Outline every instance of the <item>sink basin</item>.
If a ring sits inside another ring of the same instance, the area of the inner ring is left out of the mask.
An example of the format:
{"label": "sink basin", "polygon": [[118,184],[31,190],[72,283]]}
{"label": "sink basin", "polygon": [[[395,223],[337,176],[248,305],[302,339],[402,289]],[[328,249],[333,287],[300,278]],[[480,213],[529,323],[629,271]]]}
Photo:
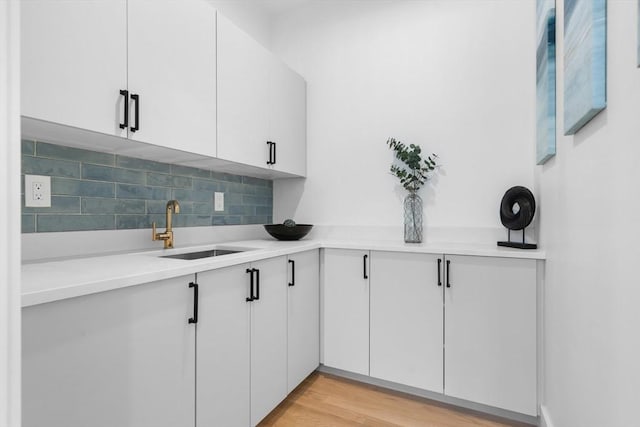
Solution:
{"label": "sink basin", "polygon": [[185,260],[192,260],[205,258],[244,252],[240,250],[212,249],[210,250],[200,251],[196,252],[186,253],[172,255],[162,256],[162,258],[169,258]]}

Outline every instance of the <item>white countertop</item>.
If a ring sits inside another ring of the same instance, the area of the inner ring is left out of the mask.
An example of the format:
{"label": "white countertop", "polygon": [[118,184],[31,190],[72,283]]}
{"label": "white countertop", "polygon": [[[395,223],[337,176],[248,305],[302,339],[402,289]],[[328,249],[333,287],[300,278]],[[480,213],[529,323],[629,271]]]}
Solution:
{"label": "white countertop", "polygon": [[[402,242],[374,241],[370,240],[352,241],[304,240],[287,242],[266,240],[251,240],[185,247],[174,249],[112,254],[102,256],[78,257],[22,264],[22,306],[24,307],[116,289],[195,273],[314,249],[326,248],[410,252],[441,254],[519,258],[542,260],[546,257],[543,250],[522,250],[499,247],[494,245],[433,243],[429,244],[406,244]],[[200,251],[214,248],[225,249],[241,249],[246,251],[233,254],[196,260],[185,260],[165,258],[160,257],[166,255]]]}

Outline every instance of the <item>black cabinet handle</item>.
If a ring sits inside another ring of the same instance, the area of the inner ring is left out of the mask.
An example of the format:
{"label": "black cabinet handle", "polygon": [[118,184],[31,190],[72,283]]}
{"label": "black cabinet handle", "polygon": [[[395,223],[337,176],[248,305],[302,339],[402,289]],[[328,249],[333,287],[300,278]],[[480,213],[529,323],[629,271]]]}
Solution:
{"label": "black cabinet handle", "polygon": [[267,165],[271,165],[272,163],[272,142],[268,141],[266,142],[269,147],[269,152],[268,156]]}
{"label": "black cabinet handle", "polygon": [[291,271],[291,281],[288,285],[291,287],[295,286],[295,262],[296,261],[292,260],[287,261],[290,263],[292,268]]}
{"label": "black cabinet handle", "polygon": [[451,287],[450,280],[450,260],[447,260],[446,263],[446,287],[449,288]]}
{"label": "black cabinet handle", "polygon": [[192,282],[190,283],[189,284],[189,288],[193,288],[194,290],[194,300],[193,313],[193,317],[189,318],[188,323],[191,324],[196,324],[198,321],[198,311],[199,289],[199,285],[196,283]]}
{"label": "black cabinet handle", "polygon": [[258,269],[253,269],[256,274],[256,289],[255,300],[259,300],[260,298],[260,270]]}
{"label": "black cabinet handle", "polygon": [[269,146],[269,158],[267,162],[267,165],[271,165],[275,164],[275,143],[270,141],[266,141]]}
{"label": "black cabinet handle", "polygon": [[438,278],[438,286],[442,286],[441,277],[441,267],[442,259],[438,258],[437,262]]}
{"label": "black cabinet handle", "polygon": [[368,279],[367,268],[367,263],[368,255],[364,255],[363,258],[363,277],[364,279]]}
{"label": "black cabinet handle", "polygon": [[251,269],[246,269],[246,273],[250,274],[250,289],[249,293],[250,297],[247,297],[245,301],[250,302],[254,300],[254,279],[253,270]]}
{"label": "black cabinet handle", "polygon": [[273,152],[272,165],[275,165],[276,163],[276,156],[277,146],[276,142],[273,142],[272,144]]}
{"label": "black cabinet handle", "polygon": [[120,129],[125,129],[128,127],[129,123],[129,91],[127,90],[120,90],[120,95],[124,97],[124,122],[119,124]]}
{"label": "black cabinet handle", "polygon": [[131,131],[134,132],[138,131],[140,129],[139,124],[139,120],[140,100],[140,96],[137,94],[131,94],[131,98],[134,102],[135,112],[134,114],[135,118],[135,125],[130,128]]}

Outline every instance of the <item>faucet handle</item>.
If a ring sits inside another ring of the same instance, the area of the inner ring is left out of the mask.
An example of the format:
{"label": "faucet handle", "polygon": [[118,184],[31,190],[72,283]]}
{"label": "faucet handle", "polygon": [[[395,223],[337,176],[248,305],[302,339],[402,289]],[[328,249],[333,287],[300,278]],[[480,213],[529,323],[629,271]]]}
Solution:
{"label": "faucet handle", "polygon": [[152,241],[155,241],[159,239],[157,239],[156,228],[156,223],[154,222],[152,222]]}

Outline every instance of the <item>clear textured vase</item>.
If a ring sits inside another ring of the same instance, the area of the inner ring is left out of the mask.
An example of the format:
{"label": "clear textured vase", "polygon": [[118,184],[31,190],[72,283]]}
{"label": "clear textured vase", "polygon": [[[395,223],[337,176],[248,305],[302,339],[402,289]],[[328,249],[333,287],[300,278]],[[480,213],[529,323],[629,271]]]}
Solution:
{"label": "clear textured vase", "polygon": [[423,236],[423,205],[421,197],[414,192],[410,192],[405,198],[404,203],[404,239],[406,243],[421,243]]}

